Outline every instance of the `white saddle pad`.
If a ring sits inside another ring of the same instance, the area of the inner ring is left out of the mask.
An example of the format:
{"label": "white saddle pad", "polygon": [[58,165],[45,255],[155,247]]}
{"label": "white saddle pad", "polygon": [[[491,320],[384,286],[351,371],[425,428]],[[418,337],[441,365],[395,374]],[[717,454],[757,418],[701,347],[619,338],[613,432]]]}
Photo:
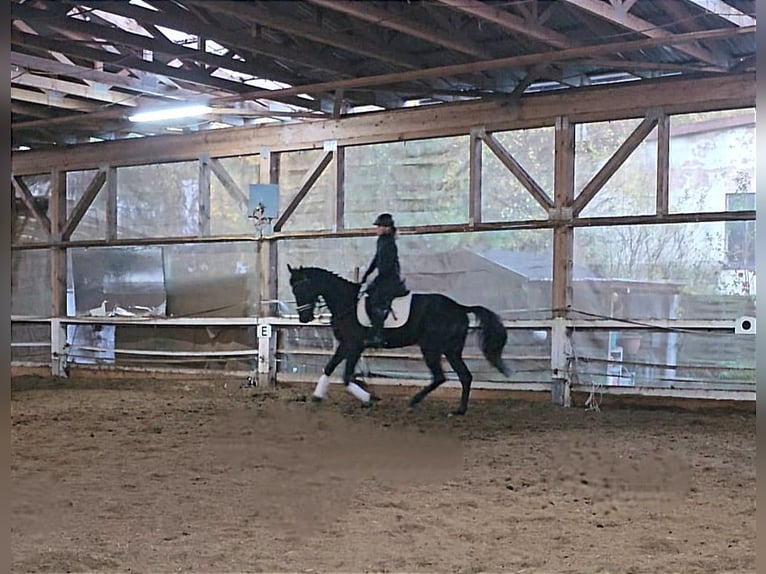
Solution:
{"label": "white saddle pad", "polygon": [[[411,306],[412,292],[409,292],[407,295],[394,298],[392,303],[391,310],[388,314],[384,322],[384,328],[397,328],[403,326],[408,320]],[[372,326],[366,309],[367,294],[358,300],[357,311],[357,318],[360,324],[367,327]]]}

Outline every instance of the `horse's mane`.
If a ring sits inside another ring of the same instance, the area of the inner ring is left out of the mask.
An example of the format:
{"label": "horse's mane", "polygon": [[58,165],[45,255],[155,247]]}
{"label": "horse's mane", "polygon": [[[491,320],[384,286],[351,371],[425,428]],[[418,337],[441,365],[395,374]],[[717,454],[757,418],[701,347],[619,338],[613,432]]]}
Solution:
{"label": "horse's mane", "polygon": [[358,288],[359,284],[345,278],[332,271],[318,267],[307,267],[301,266],[295,270],[311,276],[315,276],[330,277],[355,287]]}

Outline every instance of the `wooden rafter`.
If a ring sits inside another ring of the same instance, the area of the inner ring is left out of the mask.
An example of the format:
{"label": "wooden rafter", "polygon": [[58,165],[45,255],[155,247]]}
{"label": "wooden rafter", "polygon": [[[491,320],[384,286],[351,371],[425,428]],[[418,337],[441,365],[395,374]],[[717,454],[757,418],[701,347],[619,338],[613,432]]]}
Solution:
{"label": "wooden rafter", "polygon": [[423,22],[417,22],[395,14],[391,11],[379,8],[372,4],[367,4],[349,0],[309,0],[311,3],[340,12],[371,23],[406,34],[449,49],[458,52],[486,59],[492,58],[492,54],[481,46],[471,41],[448,36],[433,26]]}
{"label": "wooden rafter", "polygon": [[445,66],[402,72],[320,83],[275,90],[259,90],[235,96],[225,96],[215,100],[220,101],[229,101],[244,98],[254,98],[274,96],[296,95],[302,93],[313,93],[341,89],[376,86],[415,81],[427,78],[433,78],[491,70],[590,58],[594,56],[641,49],[652,46],[665,45],[677,46],[701,40],[723,38],[756,32],[754,27],[710,30],[671,35],[663,35],[641,39],[571,48],[536,54],[523,55],[478,62]]}
{"label": "wooden rafter", "polygon": [[525,35],[555,47],[562,48],[572,47],[573,43],[563,35],[535,23],[529,21],[496,7],[477,0],[438,0],[454,9],[484,20],[492,22],[504,29]]}
{"label": "wooden rafter", "polygon": [[[619,9],[600,0],[563,0],[564,2],[622,26],[640,34],[653,38],[672,40],[675,35],[659,26],[631,14],[625,10]],[[688,44],[676,45],[672,41],[667,44],[672,45],[678,50],[696,59],[718,67],[723,71],[728,67],[728,63],[718,56],[701,47]]]}
{"label": "wooden rafter", "polygon": [[251,3],[234,2],[227,0],[221,0],[214,2],[209,2],[205,0],[188,0],[190,4],[198,6],[210,11],[224,13],[237,18],[250,20],[265,26],[284,31],[333,47],[338,48],[370,58],[382,61],[407,69],[415,69],[419,68],[419,62],[380,43],[367,40],[363,43],[359,42],[357,38],[351,37],[343,33],[331,33],[308,22],[283,17]]}

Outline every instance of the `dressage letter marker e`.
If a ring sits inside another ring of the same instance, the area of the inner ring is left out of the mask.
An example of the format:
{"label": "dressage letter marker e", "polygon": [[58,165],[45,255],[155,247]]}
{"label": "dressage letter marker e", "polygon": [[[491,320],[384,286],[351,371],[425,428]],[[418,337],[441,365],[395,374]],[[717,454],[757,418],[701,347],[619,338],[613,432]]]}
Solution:
{"label": "dressage letter marker e", "polygon": [[255,327],[257,328],[258,344],[258,373],[268,375],[270,371],[271,360],[270,353],[271,349],[270,349],[272,333],[272,326],[267,323],[260,323]]}
{"label": "dressage letter marker e", "polygon": [[272,336],[272,326],[267,323],[257,324],[257,331],[259,339],[270,339]]}

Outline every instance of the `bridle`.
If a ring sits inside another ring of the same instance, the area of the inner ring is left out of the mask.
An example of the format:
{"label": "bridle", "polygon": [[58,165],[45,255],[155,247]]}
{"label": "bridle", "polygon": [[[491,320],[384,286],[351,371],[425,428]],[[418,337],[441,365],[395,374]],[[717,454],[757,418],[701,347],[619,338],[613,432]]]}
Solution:
{"label": "bridle", "polygon": [[[315,297],[313,302],[300,305],[296,306],[296,310],[300,313],[307,310],[313,310],[317,303],[318,296]],[[295,291],[295,288],[304,283],[310,282],[310,279],[307,277],[297,281],[292,285],[293,291]]]}

